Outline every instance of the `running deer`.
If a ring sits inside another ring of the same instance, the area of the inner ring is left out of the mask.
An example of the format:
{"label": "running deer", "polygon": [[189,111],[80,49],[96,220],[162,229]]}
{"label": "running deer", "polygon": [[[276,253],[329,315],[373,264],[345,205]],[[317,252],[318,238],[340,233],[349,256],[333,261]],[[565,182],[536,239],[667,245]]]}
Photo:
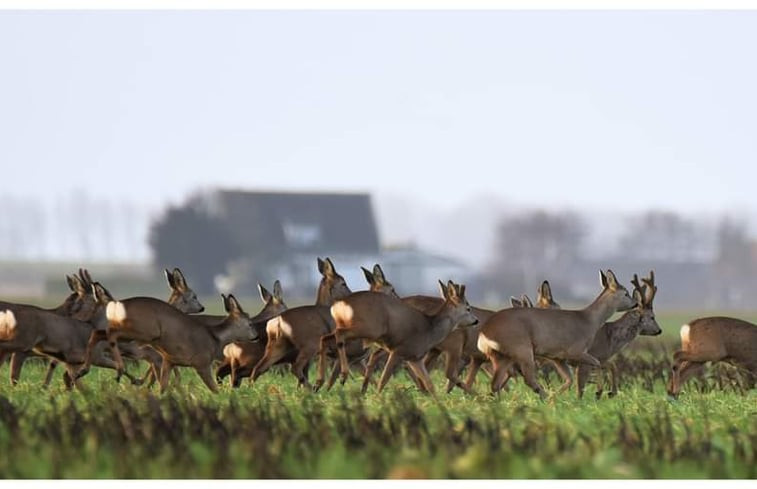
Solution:
{"label": "running deer", "polygon": [[[31,307],[20,307],[5,312],[3,333],[0,338],[2,348],[17,352],[29,352],[65,363],[66,369],[64,380],[68,388],[75,384],[77,369],[84,364],[88,355],[88,341],[93,330],[91,324],[80,320],[59,315],[53,312]],[[117,365],[114,360],[107,356],[103,347],[92,350],[90,362],[94,365],[117,370]],[[49,383],[51,370],[48,370],[45,386]],[[137,379],[125,373],[133,383],[137,383]]]}
{"label": "running deer", "polygon": [[[383,271],[379,265],[375,264],[372,272],[362,267],[361,268],[369,285],[369,292],[382,293],[397,298],[399,298],[392,284],[387,280]],[[364,342],[359,342],[353,341],[348,344],[358,344],[362,343],[364,347],[364,351],[371,351],[369,356],[368,363],[363,372],[364,376],[364,380],[362,388],[363,393],[367,390],[374,368],[379,361],[384,360],[388,357],[388,351],[380,347],[368,345]],[[324,382],[325,372],[325,364],[319,361],[319,369],[318,378],[314,386],[314,390],[318,391]],[[336,380],[341,368],[340,364],[336,361],[326,388],[330,390]],[[354,365],[356,359],[362,359],[363,355],[358,356],[348,353],[350,360],[350,365]],[[330,354],[336,353],[333,349],[326,352]],[[320,355],[319,360],[326,358]],[[437,309],[441,306],[441,302],[439,302]],[[318,340],[323,343],[323,337]]]}
{"label": "running deer", "polygon": [[[86,280],[89,275],[88,271],[80,268],[79,275],[66,276],[66,281],[71,292],[60,306],[50,309],[46,309],[32,305],[11,303],[0,301],[0,308],[11,310],[22,308],[29,308],[33,310],[45,311],[66,317],[72,317],[78,319],[83,319],[81,310],[87,308],[87,303],[91,301],[86,284]],[[5,355],[11,354],[10,371],[10,379],[11,385],[16,385],[19,379],[23,364],[28,356],[41,356],[33,351],[23,351],[17,348],[13,352],[0,346],[0,354]],[[51,359],[43,386],[49,386],[57,360]],[[46,318],[51,316],[42,315]]]}
{"label": "running deer", "polygon": [[[267,342],[264,355],[254,368],[250,378],[253,382],[274,365],[285,362],[292,364],[292,371],[301,386],[312,388],[306,375],[309,363],[318,350],[320,337],[333,330],[333,322],[328,309],[337,300],[346,297],[352,293],[343,277],[337,272],[330,258],[324,260],[317,258],[318,269],[322,276],[317,293],[316,304],[289,309],[268,321],[266,325]],[[350,347],[351,356],[365,355],[363,345],[359,342],[351,342]]]}
{"label": "running deer", "polygon": [[233,387],[239,387],[243,379],[250,376],[255,366],[262,359],[265,352],[267,341],[267,335],[265,330],[267,321],[287,310],[287,306],[283,299],[283,294],[280,282],[276,280],[273,286],[273,293],[269,292],[266,288],[258,284],[260,295],[264,303],[263,309],[254,317],[250,320],[258,337],[256,341],[235,342],[228,345],[223,349],[224,359],[216,371],[216,380],[220,383],[226,375],[231,375],[231,383]]}
{"label": "running deer", "polygon": [[[107,340],[119,369],[124,370],[118,340],[133,340],[140,344],[151,346],[162,356],[160,380],[161,393],[166,391],[171,370],[176,366],[193,367],[209,389],[215,393],[218,389],[211,375],[211,363],[222,356],[222,349],[228,343],[255,339],[248,317],[233,295],[223,296],[224,307],[228,314],[220,324],[209,326],[190,315],[185,314],[167,303],[150,297],[137,297],[116,301],[104,297],[102,285],[95,283],[95,296],[100,306],[97,323],[101,330],[104,322]],[[95,345],[99,339],[94,333],[90,338],[89,349]],[[89,368],[87,363],[82,370]]]}
{"label": "running deer", "polygon": [[[600,367],[600,362],[587,352],[599,328],[617,311],[625,311],[636,306],[636,302],[628,293],[627,289],[618,283],[613,272],[609,269],[606,273],[600,271],[602,291],[592,304],[581,310],[543,309],[531,308],[505,309],[496,313],[482,326],[478,341],[478,347],[492,363],[494,370],[490,388],[494,394],[503,388],[510,376],[510,368],[514,365],[523,376],[527,385],[543,398],[545,394],[536,377],[535,359],[540,356],[551,360],[569,387],[572,376],[564,361],[571,361]],[[567,388],[565,383],[559,392]]]}
{"label": "running deer", "polygon": [[359,339],[375,343],[390,352],[378,385],[378,392],[382,390],[394,369],[401,361],[405,361],[426,391],[433,394],[434,388],[422,359],[430,349],[444,339],[455,328],[475,325],[478,321],[465,297],[465,285],[458,286],[451,281],[446,285],[439,283],[444,303],[433,315],[426,315],[393,296],[369,292],[359,292],[338,301],[330,309],[336,326],[334,332],[321,339],[321,376],[324,369],[326,353],[330,344],[335,344],[339,354],[342,378],[345,379],[349,368],[345,347],[346,340]]}
{"label": "running deer", "polygon": [[[439,355],[446,354],[445,367],[445,377],[449,380],[445,389],[448,393],[457,386],[467,393],[471,393],[472,381],[461,382],[459,378],[461,361],[466,361],[471,367],[474,363],[474,357],[480,356],[482,362],[486,358],[477,350],[476,343],[480,327],[495,311],[476,307],[472,307],[472,311],[478,320],[478,324],[465,328],[456,328],[451,332],[440,342],[432,347],[424,359],[424,364],[427,371]],[[445,301],[440,298],[420,295],[406,297],[402,299],[404,303],[428,315],[435,314]]]}
{"label": "running deer", "polygon": [[696,374],[703,372],[706,363],[724,361],[749,373],[749,385],[753,387],[757,377],[757,325],[740,319],[725,317],[708,317],[696,319],[680,328],[681,350],[674,352],[673,359],[672,374],[667,387],[667,393],[673,399],[677,398],[684,383]]}
{"label": "running deer", "polygon": [[618,320],[605,323],[596,334],[588,353],[596,358],[603,365],[597,368],[584,364],[578,365],[576,370],[578,397],[582,397],[586,383],[592,373],[596,372],[596,380],[597,388],[595,396],[598,400],[602,396],[604,379],[604,369],[608,369],[611,377],[611,389],[608,394],[610,398],[617,394],[617,373],[613,364],[608,364],[609,360],[616,354],[624,348],[639,335],[654,336],[661,334],[662,330],[656,321],[653,306],[653,301],[657,291],[655,283],[654,271],[650,271],[650,277],[641,279],[644,285],[640,284],[636,274],[631,282],[634,287],[633,297],[637,302],[637,307],[626,312]]}

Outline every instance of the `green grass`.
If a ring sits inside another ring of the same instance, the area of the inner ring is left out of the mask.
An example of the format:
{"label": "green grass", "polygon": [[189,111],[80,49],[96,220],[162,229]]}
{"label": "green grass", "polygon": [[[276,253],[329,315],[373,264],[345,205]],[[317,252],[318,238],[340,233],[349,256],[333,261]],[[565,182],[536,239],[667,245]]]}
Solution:
{"label": "green grass", "polygon": [[[44,367],[39,361],[26,364],[19,386],[0,384],[0,478],[381,478],[385,477],[482,478],[755,478],[757,468],[757,390],[744,391],[733,368],[713,368],[706,378],[687,383],[678,402],[667,401],[664,386],[679,325],[698,315],[682,314],[659,317],[666,337],[642,339],[617,362],[622,375],[619,396],[595,401],[591,385],[582,401],[571,391],[542,403],[519,379],[497,398],[487,395],[487,377],[480,375],[474,397],[456,391],[433,398],[419,394],[403,374],[393,379],[381,395],[372,388],[366,396],[360,396],[358,379],[350,379],[346,386],[315,394],[299,389],[290,373],[267,373],[253,386],[246,382],[236,391],[224,385],[218,395],[210,394],[193,371],[183,369],[181,380],[163,397],[154,390],[113,382],[114,372],[95,369],[83,380],[85,391],[66,392],[58,375],[48,390],[40,388]],[[445,383],[437,370],[433,376],[438,389]],[[558,379],[549,377],[548,390],[556,390]],[[0,376],[7,376],[7,365],[0,367]]]}

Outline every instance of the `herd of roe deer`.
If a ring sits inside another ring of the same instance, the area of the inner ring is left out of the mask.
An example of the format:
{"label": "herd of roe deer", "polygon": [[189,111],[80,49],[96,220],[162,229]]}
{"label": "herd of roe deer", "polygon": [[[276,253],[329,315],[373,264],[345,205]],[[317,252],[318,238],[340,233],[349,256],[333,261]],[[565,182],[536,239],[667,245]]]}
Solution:
{"label": "herd of roe deer", "polygon": [[[332,387],[338,378],[343,384],[353,371],[363,376],[362,393],[370,388],[374,371],[384,364],[376,389],[381,391],[398,368],[403,366],[421,391],[433,395],[435,391],[428,370],[443,353],[447,393],[457,387],[470,394],[481,366],[491,377],[491,393],[500,392],[512,376],[521,376],[527,385],[543,399],[546,394],[537,377],[541,370],[551,366],[564,381],[555,394],[568,390],[575,381],[579,398],[592,375],[597,386],[596,397],[601,397],[607,369],[611,375],[610,397],[617,393],[617,378],[609,360],[639,335],[658,335],[662,332],[654,317],[653,301],[657,291],[654,272],[640,281],[634,274],[631,294],[610,270],[600,272],[602,290],[591,304],[580,310],[563,310],[554,300],[547,280],[538,288],[535,306],[526,295],[511,299],[511,307],[496,311],[471,306],[466,299],[465,285],[439,282],[440,297],[419,295],[400,297],[377,264],[372,270],[363,269],[370,290],[352,292],[329,258],[317,260],[321,278],[315,304],[288,309],[278,280],[270,291],[258,285],[264,307],[253,317],[246,313],[233,295],[222,295],[226,315],[208,315],[179,269],[165,271],[171,293],[167,301],[149,297],[135,297],[117,300],[84,269],[66,278],[71,294],[54,309],[0,301],[0,364],[10,356],[10,383],[17,384],[25,358],[33,355],[50,359],[44,385],[48,385],[58,364],[65,366],[63,377],[66,388],[81,387],[80,380],[93,366],[112,369],[135,384],[153,385],[157,380],[162,393],[168,388],[174,366],[193,367],[207,387],[214,393],[227,375],[235,388],[248,376],[253,382],[275,365],[288,364],[301,386],[315,390]],[[675,352],[667,392],[675,399],[684,383],[704,368],[705,363],[725,361],[747,372],[753,386],[757,377],[757,325],[729,317],[706,317],[681,326],[681,349]],[[148,363],[144,375],[136,378],[125,369],[124,358]],[[317,363],[317,378],[311,386],[308,376],[309,366]],[[608,321],[617,312],[624,312],[618,320]],[[459,377],[467,364],[465,381]]]}

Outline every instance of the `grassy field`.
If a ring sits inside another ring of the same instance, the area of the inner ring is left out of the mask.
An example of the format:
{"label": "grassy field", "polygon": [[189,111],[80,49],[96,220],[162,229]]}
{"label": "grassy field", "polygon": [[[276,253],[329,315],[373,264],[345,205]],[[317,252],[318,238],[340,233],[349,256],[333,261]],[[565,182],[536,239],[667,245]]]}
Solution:
{"label": "grassy field", "polygon": [[[473,397],[458,391],[435,398],[419,394],[403,374],[393,380],[382,394],[359,395],[359,382],[352,378],[345,387],[315,394],[297,388],[294,377],[287,372],[265,375],[253,386],[246,382],[238,391],[225,386],[219,395],[210,394],[192,371],[183,370],[181,381],[165,397],[145,388],[113,382],[114,372],[94,369],[84,380],[85,392],[66,392],[58,375],[50,389],[42,390],[43,364],[30,362],[18,387],[0,384],[0,477],[21,478],[197,478],[373,478],[396,477],[475,478],[755,478],[757,467],[757,390],[745,391],[738,372],[729,368],[709,369],[708,377],[687,383],[678,402],[667,401],[664,386],[679,325],[697,314],[667,314],[657,318],[666,332],[663,337],[641,339],[618,360],[622,383],[617,398],[594,400],[592,385],[582,401],[572,392],[542,402],[520,381],[511,384],[510,390],[495,398],[487,395],[488,379],[481,374]],[[444,383],[438,370],[433,375],[439,388]],[[549,389],[555,390],[559,381],[550,377]],[[0,376],[7,376],[7,365],[0,367]]]}

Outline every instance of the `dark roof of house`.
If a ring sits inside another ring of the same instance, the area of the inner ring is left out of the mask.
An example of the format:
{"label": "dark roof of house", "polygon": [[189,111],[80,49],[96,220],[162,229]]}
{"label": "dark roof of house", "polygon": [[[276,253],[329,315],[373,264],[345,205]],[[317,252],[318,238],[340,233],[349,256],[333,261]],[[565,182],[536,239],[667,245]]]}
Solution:
{"label": "dark roof of house", "polygon": [[209,205],[215,215],[222,218],[227,224],[238,245],[249,252],[264,251],[269,255],[284,255],[292,253],[333,254],[340,253],[379,253],[379,240],[369,194],[333,193],[305,193],[263,192],[228,190],[217,190],[209,194]]}

